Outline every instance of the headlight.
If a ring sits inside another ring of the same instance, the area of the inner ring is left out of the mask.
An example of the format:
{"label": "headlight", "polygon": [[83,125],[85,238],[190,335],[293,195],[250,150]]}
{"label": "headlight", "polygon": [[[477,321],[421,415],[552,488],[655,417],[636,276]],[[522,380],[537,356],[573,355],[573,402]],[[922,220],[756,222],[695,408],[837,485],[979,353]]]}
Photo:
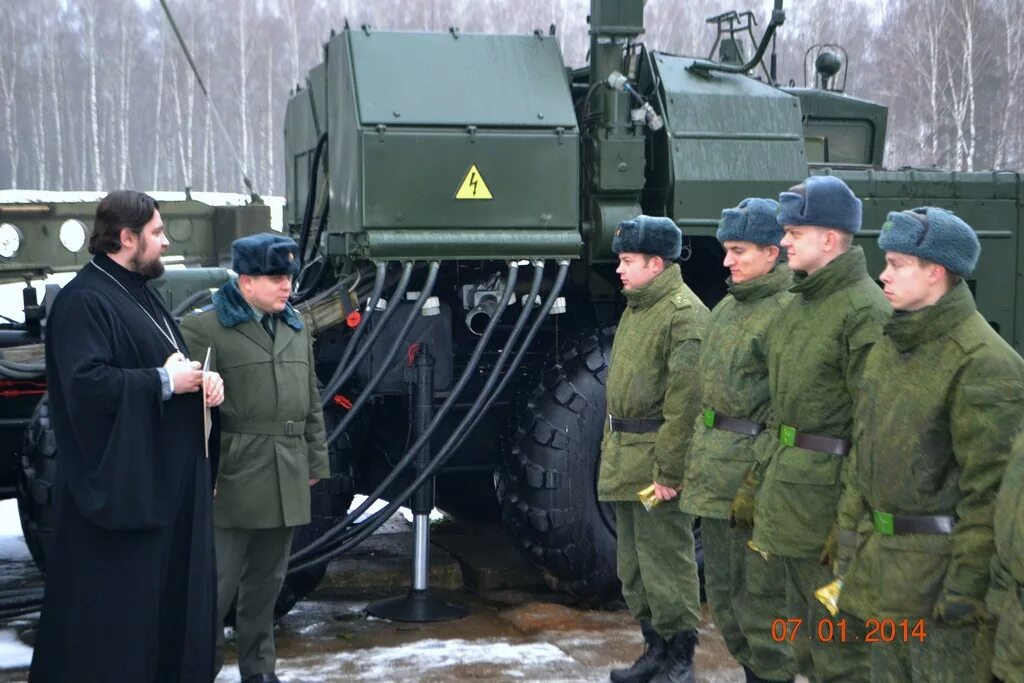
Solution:
{"label": "headlight", "polygon": [[68,219],[60,226],[59,237],[60,242],[70,253],[76,253],[81,250],[85,243],[86,239],[86,227],[80,220],[74,219]]}
{"label": "headlight", "polygon": [[13,258],[20,248],[22,240],[22,233],[14,224],[5,223],[0,225],[0,257],[7,258]]}

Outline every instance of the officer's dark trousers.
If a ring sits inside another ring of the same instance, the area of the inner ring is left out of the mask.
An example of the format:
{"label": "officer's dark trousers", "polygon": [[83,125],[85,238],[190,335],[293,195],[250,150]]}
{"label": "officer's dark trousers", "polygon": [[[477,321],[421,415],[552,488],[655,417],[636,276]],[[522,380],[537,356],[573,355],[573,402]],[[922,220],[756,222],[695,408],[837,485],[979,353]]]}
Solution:
{"label": "officer's dark trousers", "polygon": [[[292,538],[292,529],[287,527],[266,529],[215,529],[215,542],[218,576],[218,624],[222,624],[237,593],[236,619],[236,636],[240,677],[274,672],[276,663],[275,647],[273,635],[273,616],[274,606],[285,576]],[[224,657],[223,628],[218,628],[216,669],[222,668]]]}
{"label": "officer's dark trousers", "polygon": [[667,501],[648,511],[638,502],[618,502],[614,503],[617,528],[617,570],[625,599],[633,616],[639,620],[648,620],[660,636],[670,638],[678,632],[696,629],[700,621],[699,583],[694,552],[693,518],[681,512],[676,501]]}

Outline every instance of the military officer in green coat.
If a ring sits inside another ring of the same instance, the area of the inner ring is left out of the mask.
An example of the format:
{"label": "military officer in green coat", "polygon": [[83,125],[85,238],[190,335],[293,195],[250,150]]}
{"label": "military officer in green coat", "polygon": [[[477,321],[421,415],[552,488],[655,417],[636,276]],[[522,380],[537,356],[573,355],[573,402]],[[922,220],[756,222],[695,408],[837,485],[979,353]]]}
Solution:
{"label": "military officer in green coat", "polygon": [[[673,262],[681,253],[681,232],[670,218],[641,216],[618,225],[611,249],[620,256],[618,269],[627,305],[619,323],[613,343],[606,386],[608,416],[603,437],[598,486],[599,499],[614,505],[617,529],[617,570],[628,606],[641,625],[647,649],[631,668],[613,670],[610,677],[615,682],[694,681],[693,658],[700,618],[699,591],[691,516],[682,513],[672,500],[683,483],[685,456],[699,408],[699,386],[695,373],[708,310],[683,282],[679,265]],[[660,504],[647,511],[638,498],[639,491],[651,486]]]}
{"label": "military officer in green coat", "polygon": [[733,504],[738,522],[749,522],[750,499],[759,482],[753,518],[753,544],[764,552],[783,558],[790,604],[786,617],[804,620],[795,644],[798,670],[819,681],[866,681],[868,665],[863,643],[816,637],[819,623],[830,616],[813,593],[832,580],[832,549],[843,470],[847,465],[851,445],[853,405],[866,354],[879,337],[891,307],[867,272],[863,249],[851,243],[861,226],[861,202],[841,180],[832,176],[813,176],[780,196],[778,220],[786,232],[782,241],[796,284],[789,290],[796,295],[779,313],[768,334],[768,363],[772,416],[769,426],[774,439],[761,467],[755,468],[742,485]]}
{"label": "military officer in green coat", "polygon": [[981,250],[973,229],[949,211],[927,207],[889,214],[877,242],[886,253],[886,267],[880,277],[895,312],[865,362],[854,422],[855,454],[840,509],[841,543],[853,543],[839,599],[841,608],[867,622],[894,623],[897,637],[870,644],[871,679],[875,681],[989,681],[994,630],[985,602],[994,547],[994,503],[1013,440],[1024,419],[1024,362],[977,311],[973,296],[963,279],[973,272]]}
{"label": "military officer in green coat", "polygon": [[988,609],[998,623],[995,639],[995,648],[992,673],[1005,682],[1024,680],[1024,433],[1016,437],[996,501],[994,526],[996,555],[993,559],[991,585],[988,596]]}
{"label": "military officer in green coat", "polygon": [[772,622],[786,614],[784,565],[779,557],[766,558],[747,547],[751,536],[749,527],[729,526],[730,507],[742,480],[757,460],[756,453],[769,447],[775,436],[764,428],[770,413],[768,374],[765,337],[782,306],[791,299],[792,273],[779,259],[783,231],[777,220],[778,205],[774,200],[751,198],[724,212],[716,235],[726,251],[724,265],[730,269],[729,294],[713,309],[701,349],[699,373],[703,411],[697,418],[687,458],[684,486],[680,494],[680,508],[687,514],[701,517],[707,596],[715,622],[733,656],[743,665],[748,681],[791,681],[796,670],[791,643],[772,637]]}
{"label": "military officer in green coat", "polygon": [[[214,518],[218,579],[218,610],[221,624],[237,592],[236,627],[240,676],[244,683],[275,681],[275,650],[273,636],[273,608],[286,572],[293,528],[310,522],[310,487],[329,474],[324,425],[309,332],[288,301],[297,267],[298,248],[294,240],[268,232],[236,240],[232,246],[233,269],[239,274],[215,294],[212,305],[184,318],[181,328],[194,357],[203,359],[210,348],[211,367],[222,375],[227,393],[221,408],[221,454],[215,486]],[[223,661],[223,629],[219,629],[218,664]]]}

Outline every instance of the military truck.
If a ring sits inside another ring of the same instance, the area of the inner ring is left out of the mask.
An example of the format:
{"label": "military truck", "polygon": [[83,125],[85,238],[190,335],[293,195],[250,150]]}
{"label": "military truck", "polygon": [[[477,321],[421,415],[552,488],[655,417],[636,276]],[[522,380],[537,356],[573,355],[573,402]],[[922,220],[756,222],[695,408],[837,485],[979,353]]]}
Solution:
{"label": "military truck", "polygon": [[[591,0],[589,65],[566,67],[553,29],[525,35],[395,32],[346,25],[324,43],[322,60],[288,102],[285,121],[288,231],[301,243],[303,264],[294,300],[315,331],[317,368],[324,388],[333,476],[319,485],[312,543],[293,557],[292,571],[308,570],[358,543],[430,476],[436,476],[437,506],[465,520],[495,519],[558,588],[598,601],[616,593],[614,519],[595,494],[610,340],[623,305],[610,244],[617,223],[641,213],[671,217],[684,232],[683,277],[710,307],[724,295],[726,275],[715,233],[721,210],[751,196],[774,196],[815,172],[841,176],[864,201],[863,243],[874,273],[882,269],[874,238],[888,211],[930,204],[951,208],[977,229],[984,251],[970,286],[986,319],[1019,351],[1024,341],[1018,263],[1023,263],[1020,174],[882,168],[887,109],[841,92],[843,62],[834,48],[816,54],[816,82],[808,87],[780,87],[763,63],[772,38],[785,19],[780,0],[751,58],[743,58],[733,21],[718,21],[721,58],[672,55],[643,43],[643,0]],[[410,366],[425,349],[434,361],[434,416],[421,432],[414,424]],[[425,471],[411,468],[423,445],[431,449]],[[377,499],[392,501],[387,508],[357,521]],[[368,494],[365,503],[346,513],[356,492]]]}

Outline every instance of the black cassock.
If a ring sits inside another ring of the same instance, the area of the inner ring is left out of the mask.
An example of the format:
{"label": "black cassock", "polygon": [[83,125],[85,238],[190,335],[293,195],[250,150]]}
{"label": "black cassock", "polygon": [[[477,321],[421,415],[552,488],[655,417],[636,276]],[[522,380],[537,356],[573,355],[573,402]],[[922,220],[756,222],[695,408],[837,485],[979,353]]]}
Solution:
{"label": "black cassock", "polygon": [[47,561],[45,596],[30,676],[34,683],[93,681],[129,682],[182,681],[209,683],[213,677],[216,610],[216,583],[212,528],[210,471],[204,455],[202,398],[199,392],[162,399],[158,369],[173,351],[172,337],[186,357],[188,353],[172,318],[140,276],[100,254],[89,264],[57,296],[47,323],[46,358],[50,416],[58,449],[58,509],[53,550]]}

